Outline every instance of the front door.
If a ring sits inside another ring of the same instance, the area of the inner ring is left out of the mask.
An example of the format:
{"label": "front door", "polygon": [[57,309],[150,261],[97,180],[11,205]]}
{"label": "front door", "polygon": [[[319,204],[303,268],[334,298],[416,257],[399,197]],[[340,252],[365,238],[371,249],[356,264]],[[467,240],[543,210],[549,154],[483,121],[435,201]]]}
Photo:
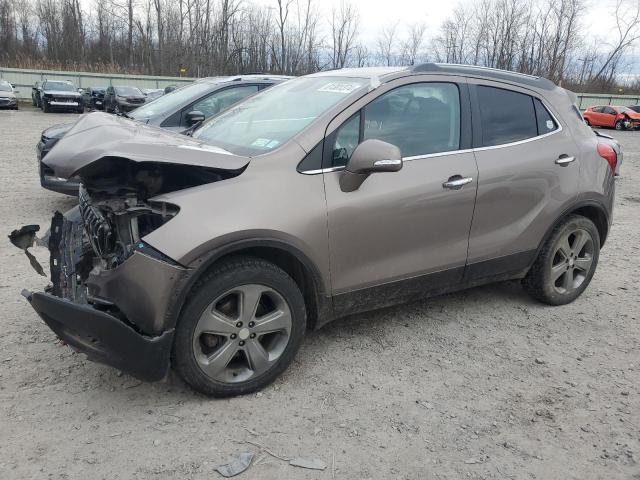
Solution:
{"label": "front door", "polygon": [[[473,153],[464,146],[470,140],[470,124],[466,84],[443,80],[439,82],[420,82],[413,78],[379,88],[384,92],[372,92],[367,103],[352,112],[351,116],[328,136],[325,142],[325,159],[328,153],[331,171],[324,173],[327,202],[331,277],[335,312],[363,310],[397,302],[429,290],[436,290],[461,281],[467,256],[468,238],[476,194],[477,168]],[[359,142],[371,138],[379,139],[401,148],[404,164],[400,172],[371,174],[355,192],[342,192],[339,185],[340,168],[344,166]],[[449,182],[461,179],[464,185],[458,186]]]}

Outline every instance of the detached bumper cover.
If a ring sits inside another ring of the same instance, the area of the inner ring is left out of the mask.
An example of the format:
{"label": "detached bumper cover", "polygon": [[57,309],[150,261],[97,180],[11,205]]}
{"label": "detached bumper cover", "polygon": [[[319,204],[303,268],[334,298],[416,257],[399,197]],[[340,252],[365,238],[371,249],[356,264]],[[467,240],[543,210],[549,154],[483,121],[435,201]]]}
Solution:
{"label": "detached bumper cover", "polygon": [[169,330],[156,337],[149,337],[139,333],[121,320],[107,313],[100,311],[89,305],[77,304],[44,292],[29,293],[27,298],[34,309],[49,327],[64,341],[77,350],[86,354],[89,359],[123,370],[142,380],[155,381],[164,378],[168,372],[174,329]]}

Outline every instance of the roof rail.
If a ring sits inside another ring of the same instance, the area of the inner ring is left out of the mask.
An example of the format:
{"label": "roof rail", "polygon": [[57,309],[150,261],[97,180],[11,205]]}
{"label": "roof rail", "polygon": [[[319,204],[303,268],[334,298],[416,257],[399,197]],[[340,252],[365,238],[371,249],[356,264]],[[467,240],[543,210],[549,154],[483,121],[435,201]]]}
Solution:
{"label": "roof rail", "polygon": [[553,82],[545,78],[522,73],[488,67],[471,65],[457,64],[425,63],[411,67],[411,71],[417,73],[433,73],[475,75],[495,79],[520,83],[548,90],[553,90],[556,86]]}

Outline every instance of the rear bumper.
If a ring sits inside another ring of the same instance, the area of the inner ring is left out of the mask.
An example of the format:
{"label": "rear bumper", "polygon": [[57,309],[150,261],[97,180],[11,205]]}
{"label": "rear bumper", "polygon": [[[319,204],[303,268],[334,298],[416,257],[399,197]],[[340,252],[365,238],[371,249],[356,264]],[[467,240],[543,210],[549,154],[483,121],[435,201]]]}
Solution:
{"label": "rear bumper", "polygon": [[37,292],[26,295],[30,304],[47,325],[55,332],[57,336],[78,351],[85,353],[90,360],[109,365],[127,372],[141,380],[154,381],[164,378],[169,368],[169,362],[174,330],[169,330],[156,337],[151,337],[143,335],[121,320],[107,313],[85,304],[77,304],[44,292]]}
{"label": "rear bumper", "polygon": [[138,104],[122,103],[118,103],[119,107],[121,111],[128,112],[133,110],[145,104],[143,103]]}

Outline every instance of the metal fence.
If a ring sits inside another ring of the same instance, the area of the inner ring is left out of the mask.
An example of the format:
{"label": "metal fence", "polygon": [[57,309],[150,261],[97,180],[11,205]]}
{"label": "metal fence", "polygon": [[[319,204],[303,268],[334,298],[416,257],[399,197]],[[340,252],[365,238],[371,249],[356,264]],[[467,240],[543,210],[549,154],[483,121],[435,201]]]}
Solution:
{"label": "metal fence", "polygon": [[0,78],[14,84],[20,99],[31,99],[31,87],[38,81],[47,80],[63,80],[72,81],[77,88],[99,87],[124,85],[142,88],[163,88],[169,85],[182,85],[192,82],[195,78],[179,77],[170,77],[135,75],[90,73],[86,72],[75,72],[20,69],[0,67]]}
{"label": "metal fence", "polygon": [[602,94],[580,93],[577,94],[578,100],[578,106],[580,110],[584,110],[589,107],[595,105],[617,105],[621,106],[640,105],[640,96],[636,95],[624,95]]}
{"label": "metal fence", "polygon": [[[19,92],[18,97],[24,99],[31,98],[31,88],[35,82],[46,79],[53,80],[68,80],[73,81],[77,88],[82,88],[117,85],[128,85],[143,88],[163,88],[169,85],[182,85],[192,82],[195,78],[179,77],[167,77],[155,76],[94,73],[20,69],[0,67],[0,78],[14,84]],[[578,107],[583,110],[593,105],[640,105],[640,96],[582,93],[578,93]]]}

